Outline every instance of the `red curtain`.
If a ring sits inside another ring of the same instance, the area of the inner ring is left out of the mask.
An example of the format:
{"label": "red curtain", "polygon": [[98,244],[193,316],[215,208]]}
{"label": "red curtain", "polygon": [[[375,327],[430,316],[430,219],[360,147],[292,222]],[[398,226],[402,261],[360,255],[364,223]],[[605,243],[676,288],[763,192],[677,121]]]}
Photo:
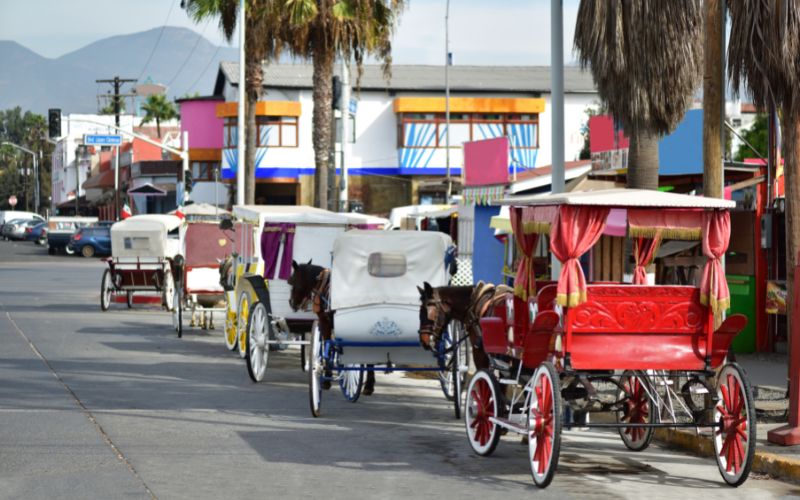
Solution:
{"label": "red curtain", "polygon": [[558,214],[551,231],[550,246],[552,253],[561,261],[562,267],[557,288],[557,303],[562,306],[573,307],[586,301],[586,283],[584,274],[578,259],[597,242],[603,232],[610,209],[605,207],[582,207],[566,205],[561,205]]}
{"label": "red curtain", "polygon": [[533,257],[539,237],[538,233],[531,233],[525,234],[522,208],[518,207],[512,207],[510,211],[510,218],[516,244],[520,254],[515,280],[514,293],[523,300],[527,300],[528,297],[535,296],[536,292],[536,288]]}
{"label": "red curtain", "polygon": [[729,243],[731,229],[729,211],[717,211],[705,212],[703,216],[703,234],[702,245],[703,253],[708,259],[704,267],[700,287],[701,303],[710,306],[715,314],[730,308],[730,295],[725,275],[722,268],[721,259],[727,250]]}
{"label": "red curtain", "polygon": [[660,230],[653,239],[641,237],[634,240],[634,256],[636,261],[633,278],[633,284],[639,285],[643,285],[647,284],[647,278],[646,267],[650,265],[653,261],[661,242]]}

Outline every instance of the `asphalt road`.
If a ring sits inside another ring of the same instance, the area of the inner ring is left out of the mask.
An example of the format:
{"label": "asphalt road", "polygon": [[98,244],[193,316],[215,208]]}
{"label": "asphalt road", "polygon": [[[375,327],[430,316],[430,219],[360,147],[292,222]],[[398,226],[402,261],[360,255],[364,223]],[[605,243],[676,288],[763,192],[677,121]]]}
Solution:
{"label": "asphalt road", "polygon": [[653,446],[643,453],[628,453],[615,433],[566,431],[558,474],[550,487],[542,492],[532,485],[527,468],[527,450],[516,437],[504,437],[493,457],[479,458],[470,451],[461,422],[455,420],[435,381],[409,379],[401,374],[379,375],[376,394],[351,405],[336,388],[323,394],[323,418],[313,419],[308,410],[307,376],[300,371],[297,351],[274,354],[265,383],[252,384],[242,360],[225,350],[221,331],[187,330],[183,339],[176,339],[169,315],[153,307],[115,305],[105,314],[99,307],[99,288],[103,265],[98,259],[46,255],[46,250],[28,243],[0,243],[0,498],[390,498],[521,498],[533,495],[545,498],[769,498],[800,494],[800,487],[763,477],[753,477],[736,491],[724,485],[712,460],[694,457]]}

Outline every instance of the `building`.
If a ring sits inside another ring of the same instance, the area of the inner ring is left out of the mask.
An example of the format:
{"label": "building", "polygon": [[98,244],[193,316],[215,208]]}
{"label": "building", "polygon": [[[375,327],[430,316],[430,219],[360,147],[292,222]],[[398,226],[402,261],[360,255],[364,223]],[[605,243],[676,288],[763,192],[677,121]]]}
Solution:
{"label": "building", "polygon": [[[353,81],[352,99],[348,106],[352,133],[345,145],[350,184],[349,198],[362,203],[366,211],[377,213],[388,212],[392,207],[442,199],[448,155],[445,140],[444,68],[439,66],[394,65],[389,80],[384,79],[381,66],[366,65],[359,82]],[[507,135],[510,139],[512,160],[519,171],[549,164],[551,160],[550,72],[548,67],[452,66],[450,70],[450,162],[452,176],[460,176],[463,164],[462,142]],[[264,66],[264,95],[256,108],[259,146],[256,155],[256,202],[264,203],[312,204],[313,200],[314,152],[312,142],[312,65],[286,65]],[[221,178],[231,183],[237,167],[237,134],[238,64],[224,61],[220,66],[212,98],[181,101],[184,127],[189,127],[183,110],[187,102],[202,103],[207,115],[213,101],[216,118],[222,121],[219,161],[211,150],[193,156],[199,163],[204,156],[212,162],[220,161]],[[587,119],[585,110],[598,100],[591,74],[569,66],[565,71],[565,118],[566,160],[577,159],[583,144],[581,130]],[[198,133],[190,131],[190,144],[194,150]],[[218,121],[206,128],[220,129]]]}

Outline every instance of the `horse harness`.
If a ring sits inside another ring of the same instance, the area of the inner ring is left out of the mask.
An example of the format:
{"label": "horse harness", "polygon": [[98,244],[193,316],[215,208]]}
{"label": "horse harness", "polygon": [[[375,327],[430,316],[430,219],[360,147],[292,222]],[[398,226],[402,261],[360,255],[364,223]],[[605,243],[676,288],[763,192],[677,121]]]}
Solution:
{"label": "horse harness", "polygon": [[[464,320],[465,331],[470,332],[479,324],[481,318],[495,305],[505,298],[512,290],[504,285],[497,286],[480,282],[474,287]],[[433,328],[421,328],[419,333],[432,335],[436,338],[440,337],[443,329],[449,306],[434,292],[435,296],[425,302],[428,310],[428,319],[434,321]],[[433,319],[431,313],[436,314]]]}
{"label": "horse harness", "polygon": [[310,295],[313,302],[312,309],[314,313],[318,315],[329,308],[330,278],[330,269],[323,269],[317,279],[317,284],[312,290]]}

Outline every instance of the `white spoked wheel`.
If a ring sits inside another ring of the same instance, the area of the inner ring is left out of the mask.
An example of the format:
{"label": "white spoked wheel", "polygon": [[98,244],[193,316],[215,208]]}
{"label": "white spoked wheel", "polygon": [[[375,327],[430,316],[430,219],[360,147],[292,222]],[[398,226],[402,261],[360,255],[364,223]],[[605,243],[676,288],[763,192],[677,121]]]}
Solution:
{"label": "white spoked wheel", "polygon": [[248,296],[246,292],[243,292],[240,297],[238,304],[237,315],[237,341],[238,353],[242,359],[246,358],[247,352],[247,342],[248,338],[247,325],[250,309],[250,304]]}
{"label": "white spoked wheel", "polygon": [[495,450],[500,438],[500,427],[490,419],[498,416],[497,386],[494,377],[487,370],[482,369],[473,376],[466,394],[465,409],[465,428],[470,445],[475,453],[482,456],[488,456]]}
{"label": "white spoked wheel", "polygon": [[64,248],[66,255],[75,255],[75,250],[72,246],[68,244]]}
{"label": "white spoked wheel", "polygon": [[101,287],[100,300],[101,310],[107,311],[110,306],[112,298],[113,287],[111,273],[110,269],[106,269],[103,274],[101,281]]}
{"label": "white spoked wheel", "polygon": [[[620,380],[620,389],[617,396],[617,401],[623,401],[623,408],[616,415],[618,423],[649,424],[656,422],[657,414],[653,407],[651,393],[652,385],[646,375],[628,370],[624,372]],[[642,451],[648,447],[652,439],[654,432],[654,427],[619,427],[618,431],[623,442],[630,451]]]}
{"label": "white spoked wheel", "polygon": [[362,390],[364,381],[364,366],[362,365],[349,364],[344,366],[346,370],[340,370],[339,383],[342,392],[345,398],[350,402],[354,403],[358,400]]}
{"label": "white spoked wheel", "polygon": [[259,302],[252,307],[248,323],[248,337],[246,362],[249,376],[253,382],[261,382],[264,378],[267,370],[269,351],[267,342],[269,326],[267,310],[263,303]]}
{"label": "white spoked wheel", "polygon": [[756,445],[756,417],[751,386],[743,369],[737,363],[729,363],[724,366],[718,375],[717,394],[718,400],[713,413],[714,422],[720,426],[715,429],[713,441],[718,468],[724,480],[731,486],[738,486],[746,480],[752,467]]}
{"label": "white spoked wheel", "polygon": [[164,271],[164,281],[162,295],[163,302],[165,307],[167,311],[173,311],[174,306],[174,302],[175,284],[172,275],[171,271],[168,269]]}
{"label": "white spoked wheel", "polygon": [[560,450],[560,438],[562,422],[561,399],[558,375],[551,363],[545,362],[539,366],[528,384],[530,390],[529,395],[530,401],[528,415],[528,441],[529,463],[533,480],[536,486],[543,488],[549,485],[554,475],[558,462]]}
{"label": "white spoked wheel", "polygon": [[309,402],[312,415],[315,417],[320,417],[322,383],[322,379],[324,372],[324,365],[322,339],[320,330],[316,321],[315,321],[312,328],[312,338],[310,346],[309,386]]}
{"label": "white spoked wheel", "polygon": [[237,329],[237,316],[235,311],[232,306],[233,302],[235,298],[231,292],[226,295],[225,329],[225,335],[224,333],[226,347],[231,351],[236,350],[238,345],[237,338],[238,340]]}

